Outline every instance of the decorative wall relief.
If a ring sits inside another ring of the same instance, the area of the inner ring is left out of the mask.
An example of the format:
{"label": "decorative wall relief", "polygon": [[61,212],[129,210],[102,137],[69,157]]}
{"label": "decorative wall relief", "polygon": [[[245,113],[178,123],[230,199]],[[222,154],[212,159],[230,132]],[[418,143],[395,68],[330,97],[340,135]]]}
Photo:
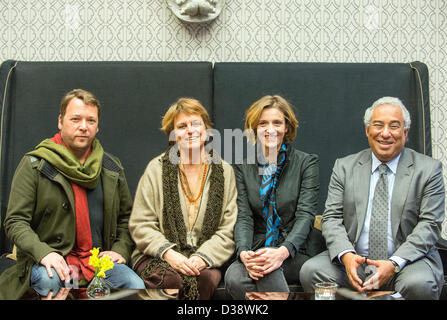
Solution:
{"label": "decorative wall relief", "polygon": [[214,20],[220,13],[224,4],[224,0],[167,0],[168,6],[173,13],[181,20],[186,22],[199,23],[208,22]]}

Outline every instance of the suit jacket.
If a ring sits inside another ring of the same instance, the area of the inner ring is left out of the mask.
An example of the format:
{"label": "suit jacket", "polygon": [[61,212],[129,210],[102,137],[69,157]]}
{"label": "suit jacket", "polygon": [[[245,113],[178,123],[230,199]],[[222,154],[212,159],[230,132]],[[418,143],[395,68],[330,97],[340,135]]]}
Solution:
{"label": "suit jacket", "polygon": [[[310,241],[310,234],[314,221],[318,202],[319,186],[319,161],[316,155],[308,154],[293,148],[289,144],[287,159],[280,177],[276,197],[277,209],[281,219],[279,230],[278,246],[285,245],[291,252],[306,252],[313,256],[313,245]],[[263,207],[259,192],[262,177],[259,173],[258,164],[248,164],[245,158],[244,163],[234,166],[238,194],[237,198],[238,212],[238,218],[235,226],[236,256],[239,257],[241,251],[248,250],[256,250],[265,245],[266,220],[262,211]]]}
{"label": "suit jacket", "polygon": [[[410,263],[422,258],[426,257],[434,272],[442,277],[443,270],[439,254],[435,246],[440,236],[441,226],[444,216],[444,203],[445,195],[441,162],[416,152],[406,147],[402,152],[397,169],[394,186],[392,193],[391,216],[392,235],[396,246],[396,250],[393,255],[406,259]],[[322,218],[322,229],[326,242],[331,260],[337,259],[338,254],[345,250],[354,250],[362,230],[367,210],[372,160],[371,149],[367,149],[358,153],[336,160],[329,185],[325,211]]]}

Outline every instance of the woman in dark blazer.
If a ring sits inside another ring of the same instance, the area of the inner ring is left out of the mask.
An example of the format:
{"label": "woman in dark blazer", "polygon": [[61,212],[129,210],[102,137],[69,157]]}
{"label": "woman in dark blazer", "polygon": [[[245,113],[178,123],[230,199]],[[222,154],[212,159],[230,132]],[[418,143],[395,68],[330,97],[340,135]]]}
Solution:
{"label": "woman in dark blazer", "polygon": [[310,257],[307,248],[308,239],[313,226],[317,205],[319,189],[319,170],[318,157],[295,149],[290,144],[296,136],[298,122],[290,105],[284,98],[275,95],[263,97],[254,103],[246,112],[245,129],[249,138],[256,146],[256,162],[250,163],[245,158],[243,164],[235,165],[237,192],[238,217],[235,227],[236,259],[227,270],[225,277],[226,290],[235,299],[245,299],[246,292],[289,292],[288,284],[299,282],[299,269]]}

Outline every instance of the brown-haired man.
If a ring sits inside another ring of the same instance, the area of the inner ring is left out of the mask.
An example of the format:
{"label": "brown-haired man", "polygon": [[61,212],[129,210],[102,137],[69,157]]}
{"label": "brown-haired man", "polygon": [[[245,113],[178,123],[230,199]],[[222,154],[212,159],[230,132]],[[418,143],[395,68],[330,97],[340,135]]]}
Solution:
{"label": "brown-haired man", "polygon": [[102,251],[100,255],[108,254],[114,263],[114,268],[106,273],[106,283],[112,287],[144,288],[144,283],[126,264],[130,259],[130,255],[134,245],[128,230],[128,222],[132,205],[132,201],[122,167],[118,159],[105,152],[96,136],[98,129],[100,103],[91,93],[81,89],[74,89],[65,95],[61,102],[61,111],[58,121],[59,132],[53,138],[43,140],[35,149],[24,156],[17,168],[12,183],[8,209],[4,223],[6,234],[17,247],[17,264],[4,272],[0,277],[0,299],[16,299],[21,297],[31,285],[40,295],[52,297],[58,293],[60,288],[65,287],[64,282],[83,280],[89,281],[94,275],[94,270],[89,264],[90,250],[94,247],[100,247]]}

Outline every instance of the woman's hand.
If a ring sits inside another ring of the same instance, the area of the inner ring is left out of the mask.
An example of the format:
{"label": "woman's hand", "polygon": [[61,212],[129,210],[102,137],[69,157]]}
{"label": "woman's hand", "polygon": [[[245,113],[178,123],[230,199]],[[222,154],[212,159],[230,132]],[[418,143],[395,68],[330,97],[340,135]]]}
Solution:
{"label": "woman's hand", "polygon": [[207,267],[207,263],[199,256],[195,255],[193,255],[188,259],[192,266],[193,265],[199,272],[201,271]]}
{"label": "woman's hand", "polygon": [[242,251],[240,254],[240,258],[243,264],[244,264],[249,275],[253,280],[258,280],[263,277],[263,273],[262,272],[264,271],[263,264],[265,260],[265,258],[260,256],[256,253],[252,251]]}
{"label": "woman's hand", "polygon": [[290,254],[287,248],[283,246],[279,248],[263,248],[255,252],[251,251],[242,251],[240,255],[241,260],[244,264],[250,277],[254,280],[257,280],[267,274],[279,268],[283,264],[284,260],[288,258]]}
{"label": "woman's hand", "polygon": [[285,246],[282,246],[278,248],[262,248],[256,252],[259,256],[264,258],[264,263],[263,265],[264,269],[263,273],[264,275],[272,272],[279,268],[283,263],[289,256],[290,254],[288,250]]}
{"label": "woman's hand", "polygon": [[182,254],[172,249],[168,249],[163,255],[163,259],[175,270],[185,275],[192,276],[196,276],[200,275],[200,270],[196,267],[197,263],[193,258],[193,262]]}

